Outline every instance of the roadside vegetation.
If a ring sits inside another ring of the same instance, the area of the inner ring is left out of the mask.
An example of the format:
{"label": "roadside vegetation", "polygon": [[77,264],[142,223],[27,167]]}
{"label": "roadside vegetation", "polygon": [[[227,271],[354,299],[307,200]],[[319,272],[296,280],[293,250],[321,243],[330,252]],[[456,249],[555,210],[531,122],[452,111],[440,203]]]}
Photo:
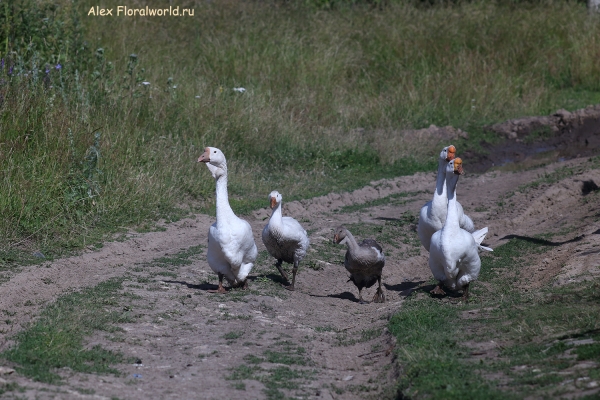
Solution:
{"label": "roadside vegetation", "polygon": [[377,6],[326,2],[242,2],[196,3],[194,18],[88,18],[86,8],[66,0],[57,2],[22,0],[0,7],[1,34],[0,179],[0,252],[3,265],[19,258],[14,253],[40,250],[48,257],[97,242],[103,235],[130,227],[143,227],[163,217],[168,221],[195,210],[212,211],[214,183],[205,169],[194,163],[205,145],[221,147],[229,159],[231,201],[235,210],[243,213],[264,205],[264,194],[275,188],[286,194],[287,201],[358,187],[372,179],[431,169],[435,162],[435,140],[415,143],[401,133],[403,129],[450,125],[469,131],[470,139],[459,141],[461,151],[478,146],[481,140],[495,141],[481,130],[487,124],[522,115],[545,114],[560,108],[576,109],[598,100],[598,20],[588,16],[582,3],[565,2],[504,4],[478,2],[444,6],[402,2]]}
{"label": "roadside vegetation", "polygon": [[441,300],[431,297],[428,292],[434,285],[425,286],[412,294],[403,305],[402,310],[390,319],[390,330],[397,338],[397,352],[402,371],[398,388],[398,396],[406,398],[458,399],[467,397],[473,399],[518,399],[526,397],[558,398],[578,389],[584,395],[586,389],[594,389],[600,376],[596,365],[600,358],[600,325],[595,317],[600,311],[599,303],[600,285],[597,281],[575,283],[560,287],[539,283],[539,289],[525,289],[521,272],[534,257],[539,257],[551,249],[550,242],[540,239],[513,239],[483,257],[480,279],[476,282],[470,303],[458,302],[450,297]]}

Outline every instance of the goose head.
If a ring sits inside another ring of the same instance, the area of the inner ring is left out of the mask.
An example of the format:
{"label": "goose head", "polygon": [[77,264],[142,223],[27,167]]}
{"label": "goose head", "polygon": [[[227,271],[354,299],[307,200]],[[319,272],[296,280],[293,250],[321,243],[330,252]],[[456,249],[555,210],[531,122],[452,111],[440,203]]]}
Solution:
{"label": "goose head", "polygon": [[451,145],[444,147],[440,154],[440,161],[448,162],[452,160],[456,157],[456,150],[455,146]]}
{"label": "goose head", "polygon": [[335,229],[334,238],[334,242],[337,244],[339,244],[343,242],[346,237],[346,233],[347,231],[345,227],[344,226],[340,226]]}
{"label": "goose head", "polygon": [[446,173],[448,178],[455,176],[463,175],[464,173],[462,165],[462,159],[457,157],[449,162],[446,168]]}
{"label": "goose head", "polygon": [[270,204],[270,208],[273,209],[274,209],[281,203],[282,199],[282,195],[277,191],[272,191],[269,196]]}
{"label": "goose head", "polygon": [[222,151],[217,148],[213,147],[206,147],[204,153],[198,158],[198,162],[202,162],[206,164],[212,175],[216,180],[227,173],[227,169],[226,160],[224,155]]}

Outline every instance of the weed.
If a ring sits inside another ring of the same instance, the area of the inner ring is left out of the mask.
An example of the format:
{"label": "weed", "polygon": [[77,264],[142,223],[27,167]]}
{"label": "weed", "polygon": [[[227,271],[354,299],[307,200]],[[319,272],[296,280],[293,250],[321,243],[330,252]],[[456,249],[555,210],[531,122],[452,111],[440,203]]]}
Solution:
{"label": "weed", "polygon": [[331,326],[325,326],[321,327],[319,326],[314,328],[316,332],[337,332],[337,329]]}
{"label": "weed", "polygon": [[244,335],[244,331],[233,331],[226,333],[223,337],[224,339],[229,340],[236,340],[243,336]]}
{"label": "weed", "polygon": [[347,206],[344,206],[337,210],[338,213],[349,213],[364,210],[364,209],[382,205],[398,206],[403,204],[408,200],[403,200],[399,201],[399,199],[404,199],[407,197],[411,197],[423,193],[419,191],[413,192],[404,192],[396,194],[370,201],[360,204],[355,204]]}
{"label": "weed", "polygon": [[36,380],[49,383],[58,383],[61,377],[55,372],[57,368],[68,367],[75,371],[91,373],[120,373],[109,365],[122,363],[126,360],[123,355],[95,346],[90,349],[84,348],[84,337],[96,330],[115,331],[114,323],[124,322],[121,311],[106,309],[110,305],[117,305],[112,300],[122,288],[120,279],[112,279],[90,289],[60,297],[55,303],[43,311],[40,317],[35,323],[15,337],[17,344],[2,354],[3,357],[17,364],[16,369],[21,373]]}
{"label": "weed", "polygon": [[[203,251],[204,245],[197,245],[184,250],[175,254],[175,255],[168,257],[162,257],[155,260],[153,262],[154,265],[163,266],[179,266],[188,265],[192,264],[193,260],[201,255]],[[164,275],[162,272],[160,275]]]}
{"label": "weed", "polygon": [[600,360],[600,343],[595,343],[593,344],[583,345],[576,348],[575,353],[577,354],[578,360]]}
{"label": "weed", "polygon": [[224,320],[233,320],[237,319],[242,320],[249,320],[253,318],[249,315],[231,315],[230,313],[226,312],[224,312],[221,318]]}
{"label": "weed", "polygon": [[[296,347],[294,343],[286,340],[274,343],[271,349],[264,351],[262,357],[251,354],[245,355],[244,360],[249,365],[241,365],[231,369],[231,374],[225,379],[238,381],[245,380],[257,380],[261,382],[265,385],[264,393],[268,399],[277,399],[285,397],[281,390],[299,389],[302,383],[312,376],[313,372],[302,368],[310,364],[310,360],[306,359],[306,350],[301,347]],[[270,368],[263,368],[260,364],[267,363],[278,365]]]}
{"label": "weed", "polygon": [[9,382],[11,383],[7,383],[0,385],[0,395],[6,394],[8,392],[12,392],[16,391],[21,392],[25,392],[25,388],[20,386],[15,382]]}
{"label": "weed", "polygon": [[351,335],[348,333],[339,333],[336,338],[338,346],[351,346],[357,343],[367,342],[380,336],[383,330],[376,328],[373,329],[365,329],[360,332],[360,337],[352,336],[354,337],[348,337]]}

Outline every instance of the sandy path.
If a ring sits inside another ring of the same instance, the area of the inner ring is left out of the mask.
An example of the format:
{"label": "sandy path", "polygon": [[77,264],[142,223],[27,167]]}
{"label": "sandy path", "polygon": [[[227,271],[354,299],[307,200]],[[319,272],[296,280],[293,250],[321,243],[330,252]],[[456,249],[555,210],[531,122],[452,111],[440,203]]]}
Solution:
{"label": "sandy path", "polygon": [[[284,213],[301,220],[310,235],[313,248],[301,266],[296,292],[291,293],[281,288],[270,259],[264,259],[251,274],[253,280],[250,292],[240,297],[231,293],[220,296],[205,292],[216,280],[201,253],[191,264],[177,267],[176,278],[165,278],[152,273],[156,259],[205,243],[208,228],[214,217],[200,215],[167,225],[165,231],[135,235],[126,241],[106,243],[100,250],[35,266],[25,267],[0,286],[0,309],[11,316],[14,323],[0,327],[0,347],[5,350],[11,343],[9,338],[34,318],[43,306],[70,291],[92,286],[113,277],[126,276],[124,290],[140,297],[131,306],[140,312],[138,321],[121,325],[125,332],[118,341],[101,332],[90,338],[90,347],[96,344],[141,359],[143,365],[120,365],[123,376],[81,374],[62,370],[66,385],[54,386],[37,383],[16,374],[4,378],[27,389],[17,395],[29,398],[149,398],[200,398],[269,398],[269,380],[254,376],[231,380],[232,368],[250,364],[257,371],[272,371],[278,368],[290,368],[301,377],[289,378],[290,387],[276,386],[278,390],[290,397],[355,399],[381,396],[394,380],[393,339],[384,332],[388,317],[401,309],[403,300],[414,288],[430,279],[426,252],[414,246],[415,235],[410,226],[394,228],[398,237],[383,245],[388,258],[384,272],[387,303],[360,305],[356,303],[356,290],[347,280],[347,274],[340,264],[345,248],[328,248],[333,228],[339,223],[386,227],[389,221],[398,221],[405,212],[416,215],[422,204],[431,198],[435,178],[433,173],[377,181],[352,193],[334,194],[297,202],[284,203]],[[459,199],[477,226],[488,226],[490,230],[486,243],[495,247],[514,235],[530,237],[540,233],[564,231],[551,257],[531,265],[532,286],[553,282],[558,284],[598,274],[597,250],[600,239],[597,226],[588,222],[598,220],[598,195],[585,199],[581,191],[582,180],[600,181],[600,171],[581,158],[521,172],[492,172],[462,177],[458,191]],[[264,250],[259,235],[269,214],[266,208],[249,215],[259,249]],[[340,208],[389,197],[396,200],[351,212],[339,213]],[[566,166],[574,173],[548,183],[530,184]],[[268,360],[269,351],[297,356],[297,363],[289,364]],[[264,362],[251,364],[252,357],[264,358]],[[404,198],[393,197],[406,192],[412,193]],[[226,337],[233,332],[240,338]],[[95,391],[91,395],[81,388]],[[372,287],[365,297],[373,295]]]}

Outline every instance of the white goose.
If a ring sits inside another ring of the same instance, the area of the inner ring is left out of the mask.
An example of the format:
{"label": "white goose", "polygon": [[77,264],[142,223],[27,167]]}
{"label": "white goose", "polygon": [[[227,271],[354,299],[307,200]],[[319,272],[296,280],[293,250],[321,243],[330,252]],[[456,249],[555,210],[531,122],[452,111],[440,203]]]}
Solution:
{"label": "white goose", "polygon": [[480,245],[487,232],[487,227],[472,233],[461,228],[459,224],[460,217],[458,203],[456,199],[456,188],[459,177],[463,172],[461,158],[456,158],[448,163],[445,174],[448,194],[447,215],[443,228],[432,235],[431,242],[429,264],[431,271],[439,283],[430,293],[444,296],[443,285],[453,290],[463,288],[463,298],[467,300],[469,284],[478,278],[481,265],[478,249],[493,250]]}
{"label": "white goose", "polygon": [[240,287],[247,288],[247,277],[252,268],[258,253],[250,224],[246,221],[237,217],[231,208],[228,200],[227,183],[227,166],[225,157],[221,150],[213,147],[206,147],[204,153],[199,157],[198,162],[205,162],[216,181],[216,221],[209,229],[208,240],[207,261],[212,270],[218,274],[219,280],[219,288],[214,292],[223,293],[227,292],[223,286],[223,276],[227,279],[232,287]]}
{"label": "white goose", "polygon": [[292,283],[285,288],[293,291],[294,289],[296,275],[300,261],[305,257],[309,244],[309,239],[307,233],[303,228],[298,221],[293,218],[282,216],[282,195],[276,191],[272,191],[269,196],[270,202],[270,206],[273,211],[269,221],[262,231],[262,239],[265,246],[268,251],[277,261],[276,266],[283,278],[289,282],[288,276],[281,267],[283,260],[287,263],[293,264],[292,274],[293,273]]}
{"label": "white goose", "polygon": [[[440,154],[438,164],[438,170],[436,182],[436,189],[432,200],[426,203],[421,209],[417,228],[417,232],[421,242],[428,252],[430,249],[431,239],[432,235],[443,227],[446,217],[447,212],[446,175],[445,171],[448,162],[455,158],[456,148],[452,145],[444,147]],[[471,232],[475,231],[473,222],[464,212],[462,206],[457,201],[457,206],[460,224],[461,228]]]}

